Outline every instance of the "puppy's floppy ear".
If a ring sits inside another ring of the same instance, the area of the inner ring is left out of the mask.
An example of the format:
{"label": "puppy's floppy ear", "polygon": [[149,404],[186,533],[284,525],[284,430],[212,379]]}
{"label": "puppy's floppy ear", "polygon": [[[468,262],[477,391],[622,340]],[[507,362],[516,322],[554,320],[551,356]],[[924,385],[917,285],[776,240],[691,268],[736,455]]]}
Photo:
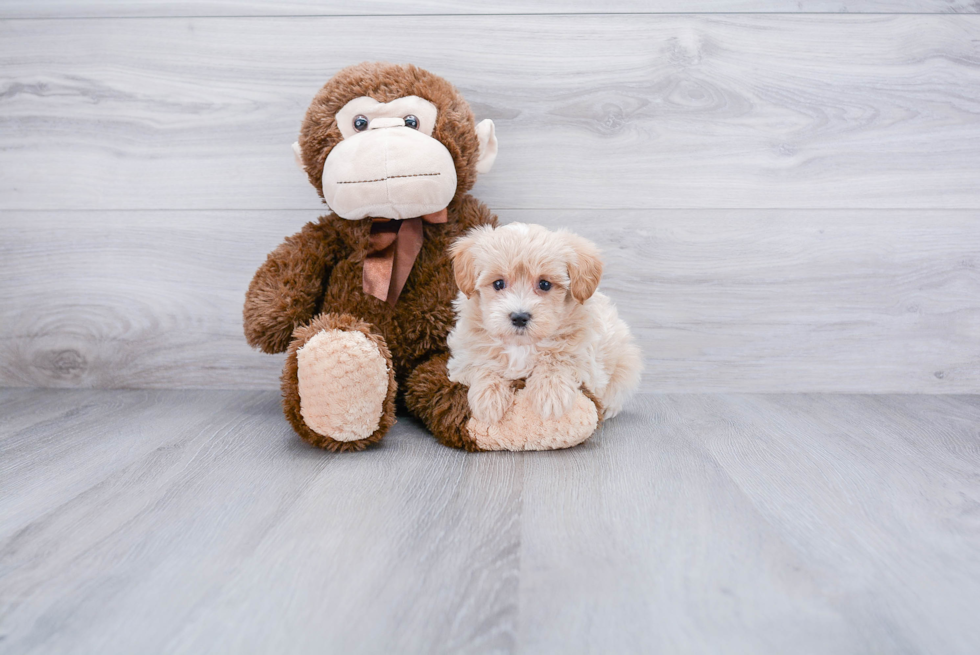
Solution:
{"label": "puppy's floppy ear", "polygon": [[585,303],[595,292],[601,279],[603,267],[598,250],[593,243],[575,234],[566,233],[565,238],[572,251],[572,256],[567,264],[570,281],[570,292],[573,298],[580,303]]}
{"label": "puppy's floppy ear", "polygon": [[474,251],[480,229],[472,230],[464,236],[459,238],[450,246],[449,251],[453,261],[454,276],[458,287],[468,298],[475,292],[478,275]]}

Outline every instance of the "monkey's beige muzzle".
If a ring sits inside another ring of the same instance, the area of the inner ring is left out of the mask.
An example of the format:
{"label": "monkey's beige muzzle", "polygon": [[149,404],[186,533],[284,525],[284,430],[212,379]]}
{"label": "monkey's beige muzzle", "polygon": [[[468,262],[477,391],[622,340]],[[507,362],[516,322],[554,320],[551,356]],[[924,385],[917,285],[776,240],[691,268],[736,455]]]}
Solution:
{"label": "monkey's beige muzzle", "polygon": [[323,193],[329,207],[340,217],[351,220],[373,217],[407,219],[437,212],[447,207],[456,192],[457,180],[452,155],[438,140],[405,126],[401,118],[375,118],[367,130],[344,139],[334,147],[325,161],[322,180]]}

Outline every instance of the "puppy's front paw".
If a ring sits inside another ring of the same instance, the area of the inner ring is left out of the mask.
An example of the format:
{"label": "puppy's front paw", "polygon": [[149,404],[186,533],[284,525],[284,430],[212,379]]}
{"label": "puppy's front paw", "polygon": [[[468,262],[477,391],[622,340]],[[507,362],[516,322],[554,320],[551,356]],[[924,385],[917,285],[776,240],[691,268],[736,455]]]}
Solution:
{"label": "puppy's front paw", "polygon": [[468,400],[472,416],[483,423],[496,423],[500,421],[506,411],[514,401],[514,392],[509,381],[498,377],[479,381],[469,388],[468,395]]}
{"label": "puppy's front paw", "polygon": [[579,386],[575,380],[555,373],[541,372],[533,374],[528,378],[525,393],[529,394],[529,399],[532,405],[539,415],[544,419],[558,418],[566,414],[572,407],[575,401]]}

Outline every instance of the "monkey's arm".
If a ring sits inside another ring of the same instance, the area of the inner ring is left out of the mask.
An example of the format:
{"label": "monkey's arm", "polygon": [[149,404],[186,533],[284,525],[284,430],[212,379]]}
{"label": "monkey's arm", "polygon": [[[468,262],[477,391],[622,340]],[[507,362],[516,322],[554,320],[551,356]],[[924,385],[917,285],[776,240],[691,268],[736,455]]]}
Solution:
{"label": "monkey's arm", "polygon": [[287,350],[292,333],[295,328],[306,323],[313,317],[322,298],[325,277],[344,253],[344,243],[329,219],[322,219],[317,223],[309,223],[298,233],[288,238],[270,254],[254,275],[247,292],[243,311],[245,336],[249,344],[268,353],[279,353]]}

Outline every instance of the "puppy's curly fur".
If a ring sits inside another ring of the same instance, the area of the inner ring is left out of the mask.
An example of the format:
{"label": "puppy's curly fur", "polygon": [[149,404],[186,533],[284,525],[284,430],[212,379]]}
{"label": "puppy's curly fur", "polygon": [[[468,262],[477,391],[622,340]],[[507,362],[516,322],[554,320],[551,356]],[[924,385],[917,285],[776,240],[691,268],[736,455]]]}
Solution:
{"label": "puppy's curly fur", "polygon": [[583,238],[565,231],[550,231],[541,226],[516,223],[497,228],[489,225],[475,228],[451,247],[455,277],[461,291],[454,303],[458,319],[448,339],[451,355],[448,366],[450,380],[467,385],[469,406],[474,418],[491,423],[499,421],[514,400],[513,380],[526,378],[526,392],[541,418],[560,417],[570,409],[582,384],[596,395],[604,409],[604,418],[615,416],[639,384],[643,356],[610,299],[596,291],[603,269],[596,247]]}

